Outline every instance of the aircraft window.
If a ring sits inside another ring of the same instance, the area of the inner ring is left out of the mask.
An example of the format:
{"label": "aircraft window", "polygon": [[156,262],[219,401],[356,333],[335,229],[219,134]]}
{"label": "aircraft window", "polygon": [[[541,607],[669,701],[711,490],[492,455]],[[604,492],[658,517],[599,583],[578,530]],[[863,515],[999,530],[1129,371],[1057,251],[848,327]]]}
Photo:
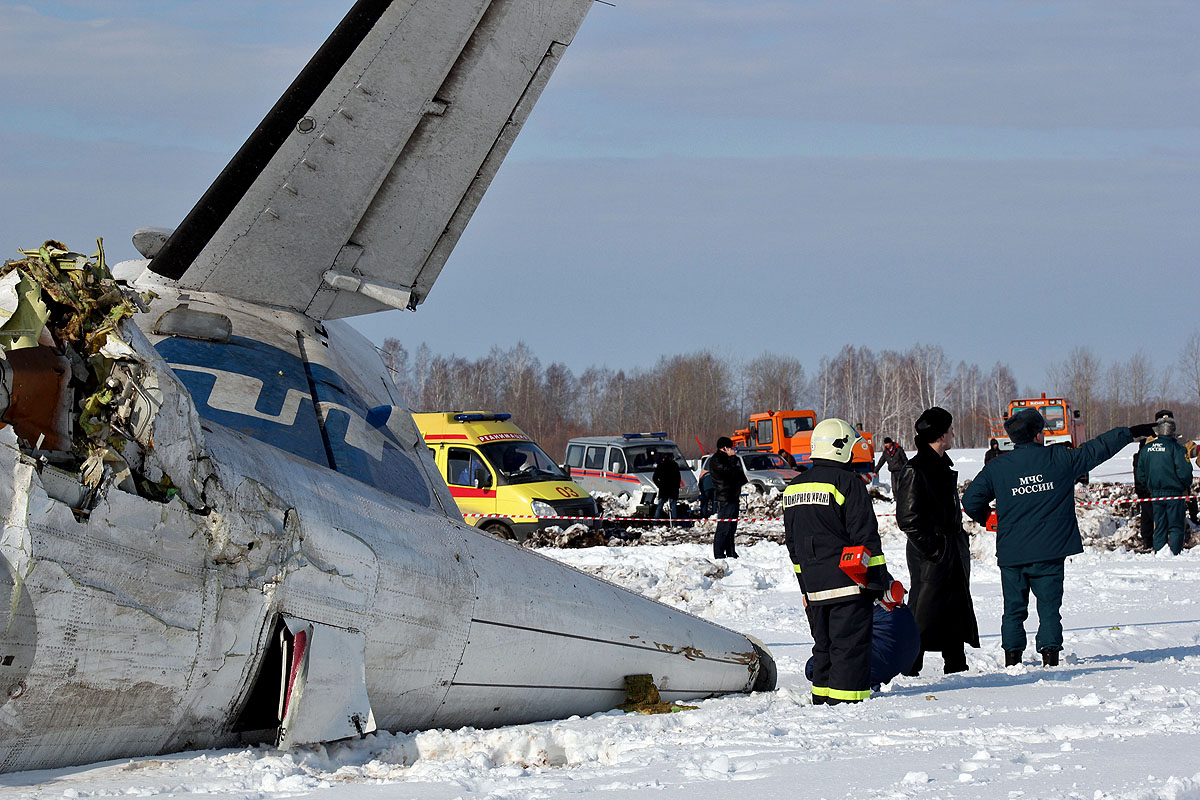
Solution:
{"label": "aircraft window", "polygon": [[626,460],[623,451],[619,448],[612,448],[610,458],[609,471],[617,473],[625,473],[627,470]]}
{"label": "aircraft window", "polygon": [[584,448],[582,445],[569,445],[567,450],[566,461],[567,466],[579,468],[583,466]]}
{"label": "aircraft window", "polygon": [[772,420],[759,420],[757,426],[756,439],[759,444],[771,444],[773,441]]}
{"label": "aircraft window", "polygon": [[814,430],[814,418],[806,416],[804,417],[796,417],[786,418],[782,420],[783,435],[788,438],[795,436],[798,432]]}
{"label": "aircraft window", "polygon": [[589,446],[587,449],[586,457],[584,466],[588,469],[597,470],[604,470],[605,447],[601,446]]}
{"label": "aircraft window", "polygon": [[463,448],[450,448],[447,460],[447,484],[458,486],[473,486],[473,477],[477,469],[483,469],[487,472],[487,468],[479,454],[471,450]]}
{"label": "aircraft window", "polygon": [[1060,431],[1065,429],[1065,414],[1063,405],[1040,406],[1040,410],[1045,420],[1047,431]]}

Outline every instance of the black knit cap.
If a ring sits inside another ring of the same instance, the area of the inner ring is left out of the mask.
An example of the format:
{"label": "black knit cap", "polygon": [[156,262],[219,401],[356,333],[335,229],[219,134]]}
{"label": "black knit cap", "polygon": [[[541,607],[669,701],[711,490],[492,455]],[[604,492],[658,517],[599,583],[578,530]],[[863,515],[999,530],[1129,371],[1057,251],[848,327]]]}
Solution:
{"label": "black knit cap", "polygon": [[728,437],[723,436],[718,439],[716,443],[716,449],[720,450],[726,448],[733,446],[732,440]]}
{"label": "black knit cap", "polygon": [[953,420],[951,413],[942,408],[935,406],[924,411],[915,423],[916,439],[918,443],[931,443],[942,437],[951,427]]}
{"label": "black knit cap", "polygon": [[1031,408],[1025,408],[1008,418],[1004,424],[1005,429],[1014,444],[1032,442],[1035,438],[1045,427],[1045,421],[1041,413]]}
{"label": "black knit cap", "polygon": [[1157,421],[1165,417],[1170,418],[1174,418],[1173,412],[1166,409],[1157,411],[1154,417],[1154,420]]}

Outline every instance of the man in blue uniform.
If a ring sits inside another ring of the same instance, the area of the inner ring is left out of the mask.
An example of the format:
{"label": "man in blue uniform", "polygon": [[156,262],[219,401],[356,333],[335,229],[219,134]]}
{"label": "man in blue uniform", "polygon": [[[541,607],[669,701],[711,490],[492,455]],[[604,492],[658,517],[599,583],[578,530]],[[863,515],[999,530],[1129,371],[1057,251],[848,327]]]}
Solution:
{"label": "man in blue uniform", "polygon": [[1015,448],[1009,453],[988,463],[963,494],[962,503],[965,512],[979,524],[986,524],[991,500],[996,500],[997,526],[996,550],[1005,604],[1001,630],[1006,666],[1019,665],[1027,641],[1023,623],[1028,615],[1028,595],[1031,590],[1036,597],[1039,620],[1036,645],[1045,666],[1057,666],[1063,642],[1061,618],[1065,558],[1083,551],[1075,510],[1074,491],[1075,480],[1104,462],[1137,437],[1150,435],[1153,427],[1149,424],[1113,429],[1073,449],[1061,445],[1043,446],[1044,419],[1038,411],[1027,407],[1006,420],[1005,428]]}
{"label": "man in blue uniform", "polygon": [[[1184,447],[1175,437],[1176,423],[1169,409],[1158,412],[1154,428],[1156,436],[1148,441],[1139,453],[1139,460],[1135,467],[1135,482],[1144,486],[1150,498],[1181,498],[1189,494],[1192,481],[1192,470]],[[1177,555],[1182,551],[1187,531],[1185,520],[1187,500],[1182,499],[1158,499],[1151,502],[1153,517],[1153,549],[1156,553],[1168,544],[1173,555]]]}
{"label": "man in blue uniform", "polygon": [[[870,697],[874,600],[882,598],[889,603],[896,599],[890,574],[886,570],[875,514],[863,480],[850,466],[852,450],[861,437],[846,421],[831,418],[816,424],[811,436],[812,467],[792,480],[783,493],[785,539],[805,601],[806,612],[813,637],[813,704],[831,704],[859,701]],[[842,569],[843,555],[857,555],[860,559],[853,562],[863,567],[861,573]]]}

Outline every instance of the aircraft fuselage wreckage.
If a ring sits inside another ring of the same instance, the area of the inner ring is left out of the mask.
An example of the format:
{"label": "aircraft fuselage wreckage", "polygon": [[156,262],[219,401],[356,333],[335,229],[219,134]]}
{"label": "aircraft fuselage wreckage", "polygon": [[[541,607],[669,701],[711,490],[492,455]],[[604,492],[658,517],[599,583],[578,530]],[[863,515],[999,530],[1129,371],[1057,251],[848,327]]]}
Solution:
{"label": "aircraft fuselage wreckage", "polygon": [[0,657],[0,771],[14,771],[249,742],[317,743],[384,729],[501,725],[609,710],[625,700],[625,676],[650,674],[665,701],[774,688],[774,665],[764,647],[735,632],[654,602],[466,526],[375,349],[342,319],[422,302],[592,0],[359,0],[178,228],[140,230],[133,238],[144,259],[107,268],[102,251],[89,258],[50,243],[5,266],[0,305],[9,318],[2,327],[0,463],[0,583],[9,597]]}

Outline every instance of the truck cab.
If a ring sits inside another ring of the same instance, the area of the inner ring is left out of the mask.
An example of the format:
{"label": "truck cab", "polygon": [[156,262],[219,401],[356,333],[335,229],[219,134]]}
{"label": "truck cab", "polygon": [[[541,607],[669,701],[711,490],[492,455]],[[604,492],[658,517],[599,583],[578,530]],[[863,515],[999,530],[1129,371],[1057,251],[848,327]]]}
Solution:
{"label": "truck cab", "polygon": [[[801,410],[767,411],[750,415],[748,427],[734,431],[731,438],[735,445],[741,447],[767,449],[777,454],[790,453],[800,468],[811,466],[811,434],[818,421],[814,410]],[[859,433],[863,440],[853,448],[851,463],[856,471],[867,475],[873,472],[875,457],[872,434],[859,429]]]}
{"label": "truck cab", "polygon": [[1014,414],[1026,408],[1032,408],[1040,412],[1045,421],[1044,438],[1044,445],[1063,444],[1074,447],[1086,441],[1085,424],[1078,409],[1073,408],[1069,399],[1062,397],[1049,397],[1043,392],[1040,397],[1015,399],[1009,403],[1006,413],[1000,418],[989,419],[991,437],[996,439],[1001,450],[1010,450],[1014,447],[1004,427],[1004,422]]}
{"label": "truck cab", "polygon": [[570,478],[527,434],[510,421],[510,413],[476,412],[441,412],[413,414],[414,420],[466,522],[501,538],[523,541],[534,531],[551,526],[565,527],[580,522],[592,527],[596,524],[596,504],[587,492]]}

